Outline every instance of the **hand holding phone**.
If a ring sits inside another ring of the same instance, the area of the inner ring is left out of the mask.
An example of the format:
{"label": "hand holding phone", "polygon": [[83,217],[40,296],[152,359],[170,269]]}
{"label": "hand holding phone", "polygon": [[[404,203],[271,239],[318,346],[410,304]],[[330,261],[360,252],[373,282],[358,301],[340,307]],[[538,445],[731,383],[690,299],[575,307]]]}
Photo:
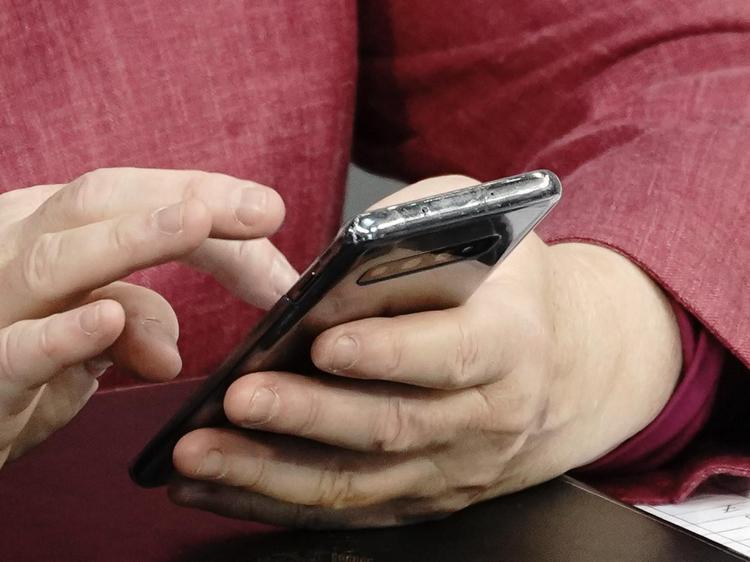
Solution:
{"label": "hand holding phone", "polygon": [[[494,268],[465,302],[450,308],[355,320],[329,328],[315,338],[311,352],[314,365],[327,375],[314,377],[299,372],[270,370],[243,375],[226,390],[224,409],[234,428],[204,428],[182,437],[174,450],[175,467],[182,478],[170,484],[170,496],[177,503],[233,517],[297,527],[365,527],[402,524],[445,515],[482,500],[534,485],[598,458],[648,423],[667,399],[679,374],[679,333],[672,340],[670,306],[656,284],[626,258],[606,248],[580,242],[549,246],[531,232],[498,268]],[[441,191],[445,185],[466,186],[469,180],[454,177],[429,179],[419,185]]]}
{"label": "hand holding phone", "polygon": [[227,388],[244,373],[266,370],[290,370],[312,374],[315,370],[309,359],[312,340],[327,328],[352,320],[374,316],[395,316],[409,312],[443,309],[461,304],[487,276],[495,264],[502,260],[549,211],[560,197],[560,185],[553,173],[539,171],[383,208],[359,215],[343,227],[335,240],[308,269],[239,348],[149,443],[131,467],[131,476],[143,487],[164,484],[172,471],[172,450],[179,438],[195,428],[226,425],[223,402]]}
{"label": "hand holding phone", "polygon": [[[311,352],[312,362],[324,374],[311,376],[303,371],[266,369],[241,376],[227,389],[223,407],[232,426],[199,429],[181,437],[173,453],[177,477],[170,482],[169,495],[176,503],[233,517],[296,527],[364,527],[400,524],[445,515],[482,499],[537,482],[569,468],[567,456],[545,458],[549,446],[538,448],[536,429],[551,389],[547,364],[555,295],[549,291],[551,249],[530,232],[500,267],[492,268],[472,294],[457,306],[335,323],[315,338]],[[406,193],[464,188],[477,184],[466,177],[450,177],[429,179],[407,188]],[[354,356],[341,356],[340,339],[355,341]],[[461,275],[448,278],[446,287],[460,285]],[[432,270],[447,272],[458,264]]]}

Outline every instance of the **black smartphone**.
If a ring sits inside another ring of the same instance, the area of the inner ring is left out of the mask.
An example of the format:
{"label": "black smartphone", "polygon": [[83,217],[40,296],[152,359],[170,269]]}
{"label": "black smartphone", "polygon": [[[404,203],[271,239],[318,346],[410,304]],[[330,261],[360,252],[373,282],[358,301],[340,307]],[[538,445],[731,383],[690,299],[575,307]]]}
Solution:
{"label": "black smartphone", "polygon": [[329,376],[315,370],[310,359],[310,347],[315,337],[327,328],[349,321],[376,316],[389,316],[458,306],[467,299],[489,273],[553,207],[561,195],[560,180],[550,171],[540,170],[360,214],[343,226],[331,244],[276,304],[245,340],[141,451],[129,469],[132,479],[141,486],[153,487],[165,484],[173,471],[172,450],[179,439],[194,428],[227,425],[223,410],[224,394],[231,383],[244,374],[266,370],[285,370],[317,376]]}

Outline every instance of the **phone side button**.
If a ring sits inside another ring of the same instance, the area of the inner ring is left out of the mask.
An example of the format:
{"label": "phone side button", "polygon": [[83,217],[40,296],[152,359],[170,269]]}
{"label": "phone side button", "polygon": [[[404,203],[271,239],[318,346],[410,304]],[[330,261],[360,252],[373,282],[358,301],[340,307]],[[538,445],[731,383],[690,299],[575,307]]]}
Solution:
{"label": "phone side button", "polygon": [[298,301],[301,296],[303,296],[317,276],[317,271],[310,269],[301,277],[289,291],[287,294],[288,298],[293,301]]}
{"label": "phone side button", "polygon": [[285,297],[282,297],[287,300],[287,304],[281,316],[277,318],[258,341],[259,348],[266,349],[271,347],[289,328],[293,324],[298,320],[297,313],[297,308],[293,301],[289,300]]}

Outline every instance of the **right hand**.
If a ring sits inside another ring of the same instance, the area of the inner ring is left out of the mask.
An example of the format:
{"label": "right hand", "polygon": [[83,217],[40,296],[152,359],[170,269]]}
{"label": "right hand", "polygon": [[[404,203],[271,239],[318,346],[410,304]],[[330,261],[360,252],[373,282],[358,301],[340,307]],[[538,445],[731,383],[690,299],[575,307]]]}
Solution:
{"label": "right hand", "polygon": [[276,248],[265,237],[274,232],[283,221],[284,209],[280,196],[268,187],[214,173],[123,168],[92,171],[65,185],[42,185],[0,194],[0,421],[0,467],[50,435],[74,416],[97,389],[97,378],[114,362],[154,382],[170,379],[182,369],[176,345],[178,329],[175,313],[162,297],[147,288],[117,281],[136,270],[179,258],[212,274],[247,301],[265,307],[273,303],[294,281],[296,274]]}

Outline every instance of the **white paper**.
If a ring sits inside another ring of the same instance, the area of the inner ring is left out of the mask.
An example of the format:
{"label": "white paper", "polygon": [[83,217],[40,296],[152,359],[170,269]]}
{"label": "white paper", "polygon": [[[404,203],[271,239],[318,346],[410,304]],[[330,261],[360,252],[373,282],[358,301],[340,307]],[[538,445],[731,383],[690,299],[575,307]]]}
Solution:
{"label": "white paper", "polygon": [[655,506],[637,505],[638,508],[652,515],[702,536],[707,539],[721,544],[745,556],[750,557],[750,492],[741,490],[733,491],[722,485],[714,485],[703,490],[683,503]]}

